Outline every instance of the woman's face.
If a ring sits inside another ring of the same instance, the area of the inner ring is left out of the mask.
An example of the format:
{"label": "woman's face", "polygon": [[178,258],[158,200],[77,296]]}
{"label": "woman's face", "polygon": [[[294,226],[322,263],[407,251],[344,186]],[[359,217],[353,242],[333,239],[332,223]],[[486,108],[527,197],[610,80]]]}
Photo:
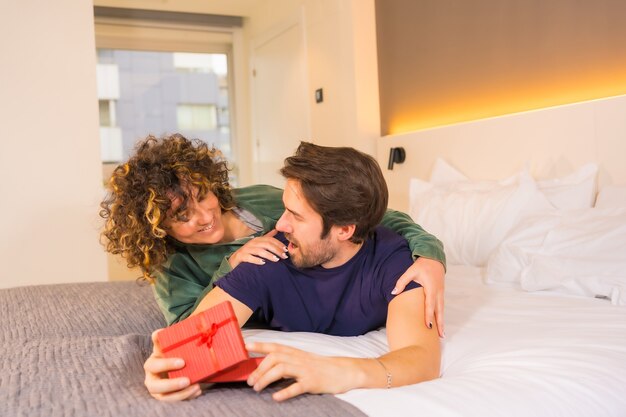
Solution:
{"label": "woman's face", "polygon": [[179,197],[172,197],[172,205],[163,224],[168,235],[183,243],[202,244],[212,244],[220,242],[224,235],[224,225],[222,221],[222,211],[217,197],[210,191],[204,196],[202,200],[197,200],[198,190],[194,189],[188,201],[186,209],[181,210],[182,199]]}

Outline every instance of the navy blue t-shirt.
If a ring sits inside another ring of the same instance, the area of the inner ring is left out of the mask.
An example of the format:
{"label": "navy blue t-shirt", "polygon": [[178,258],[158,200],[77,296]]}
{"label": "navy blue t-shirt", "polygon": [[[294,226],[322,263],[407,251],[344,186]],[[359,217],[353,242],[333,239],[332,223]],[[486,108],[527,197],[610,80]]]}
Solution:
{"label": "navy blue t-shirt", "polygon": [[[289,259],[258,265],[242,263],[214,284],[246,305],[273,328],[285,331],[303,331],[345,336],[361,335],[385,325],[389,303],[394,297],[391,293],[397,280],[413,262],[411,253],[405,240],[390,230],[379,226],[372,237],[366,241],[354,257],[339,267],[327,269],[320,266],[303,269],[296,268]],[[417,283],[411,282],[405,290],[420,287]],[[282,234],[277,234],[277,239],[287,242]]]}

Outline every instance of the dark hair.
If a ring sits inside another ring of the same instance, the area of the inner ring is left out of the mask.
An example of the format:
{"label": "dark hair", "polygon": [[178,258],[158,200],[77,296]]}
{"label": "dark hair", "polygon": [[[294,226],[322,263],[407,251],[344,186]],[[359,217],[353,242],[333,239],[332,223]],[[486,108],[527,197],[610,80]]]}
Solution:
{"label": "dark hair", "polygon": [[221,157],[221,153],[200,140],[190,140],[178,134],[159,138],[149,136],[137,144],[134,155],[125,163],[116,167],[108,183],[108,194],[101,204],[100,216],[106,220],[101,239],[107,251],[116,254],[120,254],[126,259],[128,267],[139,266],[142,270],[144,279],[151,281],[154,269],[162,265],[173,248],[162,225],[171,206],[172,197],[179,197],[182,201],[180,207],[186,207],[193,187],[197,189],[199,200],[210,191],[216,196],[223,211],[234,207],[234,200],[229,187],[227,163]]}
{"label": "dark hair", "polygon": [[302,141],[294,156],[286,158],[281,173],[285,178],[299,180],[304,196],[312,207],[322,216],[323,224],[322,239],[326,237],[332,225],[343,226],[351,224],[357,225],[351,241],[358,244],[366,239],[376,225],[380,223],[386,210],[388,202],[388,190],[381,169],[374,158],[353,148],[345,147],[325,147]]}

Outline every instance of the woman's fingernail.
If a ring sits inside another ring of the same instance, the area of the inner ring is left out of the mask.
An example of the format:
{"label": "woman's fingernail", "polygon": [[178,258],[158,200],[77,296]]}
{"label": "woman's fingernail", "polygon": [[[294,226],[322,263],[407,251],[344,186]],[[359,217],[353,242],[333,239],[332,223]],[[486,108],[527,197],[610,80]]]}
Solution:
{"label": "woman's fingernail", "polygon": [[180,388],[184,388],[190,385],[190,380],[188,378],[184,377],[179,381],[179,384]]}
{"label": "woman's fingernail", "polygon": [[433,323],[431,322],[430,321],[428,325],[429,329],[432,329],[433,327]]}
{"label": "woman's fingernail", "polygon": [[288,250],[288,249],[285,245],[283,248],[284,253],[285,252],[289,251]]}
{"label": "woman's fingernail", "polygon": [[278,261],[280,259],[276,256],[274,256],[273,259],[274,261]]}
{"label": "woman's fingernail", "polygon": [[265,263],[265,261],[264,260],[260,260],[260,265],[264,265]]}
{"label": "woman's fingernail", "polygon": [[396,295],[398,293],[398,289],[396,288],[394,288],[391,292],[392,295]]}
{"label": "woman's fingernail", "polygon": [[174,362],[174,366],[179,368],[184,366],[184,360],[182,359],[176,359]]}

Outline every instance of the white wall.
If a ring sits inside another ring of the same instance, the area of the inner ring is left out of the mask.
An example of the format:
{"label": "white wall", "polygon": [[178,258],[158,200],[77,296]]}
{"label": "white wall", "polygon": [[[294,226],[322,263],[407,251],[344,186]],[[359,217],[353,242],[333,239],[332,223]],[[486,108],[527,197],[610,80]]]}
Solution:
{"label": "white wall", "polygon": [[206,1],[192,0],[93,0],[93,5],[98,6],[138,9],[168,11],[177,12],[200,13],[221,15],[244,16],[248,16],[250,12],[256,5],[266,0],[210,0]]}
{"label": "white wall", "polygon": [[[303,18],[307,61],[308,84],[310,107],[311,140],[318,144],[332,146],[350,146],[375,155],[379,131],[378,91],[374,0],[268,0],[259,4],[246,21],[251,39],[261,37],[300,14]],[[319,104],[314,102],[314,90],[324,88],[324,102]]]}
{"label": "white wall", "polygon": [[2,131],[0,154],[0,287],[63,282],[102,281],[106,279],[106,260],[104,252],[98,241],[98,204],[102,196],[98,130],[98,110],[96,96],[96,64],[93,25],[93,11],[91,2],[68,0],[49,2],[22,0],[18,2],[4,2],[0,19],[0,55],[2,59],[0,70],[0,124]]}

